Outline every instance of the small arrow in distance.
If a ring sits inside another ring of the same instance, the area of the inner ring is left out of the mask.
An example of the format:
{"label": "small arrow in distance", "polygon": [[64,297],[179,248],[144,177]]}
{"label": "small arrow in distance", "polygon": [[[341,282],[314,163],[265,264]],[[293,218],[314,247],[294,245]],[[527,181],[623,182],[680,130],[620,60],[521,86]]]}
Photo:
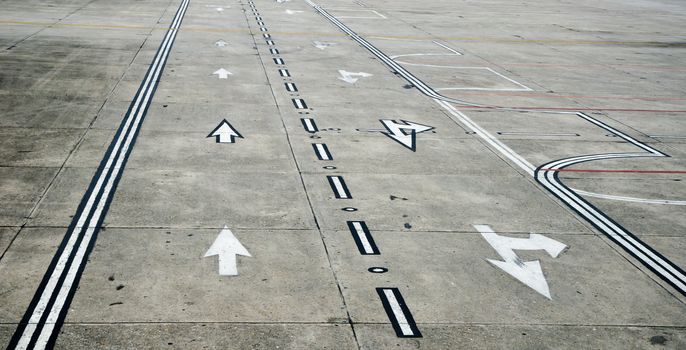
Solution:
{"label": "small arrow in distance", "polygon": [[301,13],[304,11],[292,10],[288,9],[284,11],[286,12],[286,13],[290,15],[292,15],[297,13]]}
{"label": "small arrow in distance", "polygon": [[513,251],[517,250],[545,250],[551,257],[555,258],[567,248],[565,244],[539,234],[532,234],[527,238],[516,238],[501,236],[496,233],[487,225],[473,225],[501,257],[502,261],[490,259],[486,260],[547,298],[552,299],[547,282],[543,273],[539,260],[531,261],[522,261],[520,257]]}
{"label": "small arrow in distance", "polygon": [[215,46],[219,47],[223,47],[227,45],[228,43],[221,39],[215,42]]}
{"label": "small arrow in distance", "polygon": [[219,264],[219,275],[226,276],[234,276],[238,275],[237,266],[237,255],[252,257],[245,247],[240,243],[229,228],[225,225],[211,246],[205,254],[204,257],[208,257],[217,255]]}
{"label": "small arrow in distance", "polygon": [[217,143],[234,143],[236,138],[244,138],[225,118],[220,123],[207,137],[215,137]]}
{"label": "small arrow in distance", "polygon": [[225,9],[221,7],[217,7],[216,10],[218,12],[223,12],[224,10]]}
{"label": "small arrow in distance", "polygon": [[339,74],[342,76],[337,78],[339,79],[346,82],[352,84],[356,83],[359,79],[365,77],[370,77],[373,75],[368,73],[362,72],[348,72],[344,70],[338,70]]}
{"label": "small arrow in distance", "polygon": [[379,121],[386,127],[386,131],[382,131],[383,134],[394,140],[414,152],[416,151],[416,134],[428,131],[435,129],[434,127],[413,122],[410,121],[400,120],[400,123],[393,120],[383,119]]}
{"label": "small arrow in distance", "polygon": [[329,47],[330,46],[335,45],[335,43],[326,42],[314,41],[313,40],[313,45],[321,50],[323,50]]}
{"label": "small arrow in distance", "polygon": [[217,75],[219,79],[227,79],[229,75],[233,75],[232,73],[227,70],[223,68],[220,68],[220,69],[212,73],[213,75]]}

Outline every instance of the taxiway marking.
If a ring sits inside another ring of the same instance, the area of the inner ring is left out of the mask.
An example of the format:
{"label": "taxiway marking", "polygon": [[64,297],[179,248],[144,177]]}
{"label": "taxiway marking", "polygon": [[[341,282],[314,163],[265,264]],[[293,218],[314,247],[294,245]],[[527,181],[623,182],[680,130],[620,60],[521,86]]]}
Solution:
{"label": "taxiway marking", "polygon": [[416,134],[428,131],[435,129],[434,127],[413,122],[404,120],[400,120],[400,122],[393,120],[383,119],[379,121],[386,127],[386,131],[380,132],[385,135],[414,152],[416,152]]}
{"label": "taxiway marking", "polygon": [[299,98],[295,98],[291,100],[293,104],[296,108],[297,109],[306,109],[308,108],[307,105],[303,99]]}
{"label": "taxiway marking", "polygon": [[315,153],[318,159],[321,160],[325,161],[329,161],[333,160],[333,158],[326,144],[318,143],[313,143],[312,145]]}
{"label": "taxiway marking", "polygon": [[353,199],[350,192],[342,176],[327,176],[327,179],[334,193],[336,199]]}
{"label": "taxiway marking", "polygon": [[220,68],[220,69],[212,73],[213,75],[217,75],[219,79],[227,79],[229,75],[233,75],[234,74],[224,68]]}
{"label": "taxiway marking", "polygon": [[305,130],[309,133],[316,133],[318,130],[317,126],[315,122],[312,118],[301,118],[301,122]]}
{"label": "taxiway marking", "polygon": [[236,138],[244,138],[225,118],[219,124],[206,138],[214,137],[217,143],[234,143]]}
{"label": "taxiway marking", "polygon": [[28,308],[8,345],[8,349],[39,349],[52,348],[62,326],[89,255],[99,232],[137,136],[160,79],[164,67],[188,6],[190,0],[183,0],[180,5],[140,87],[133,100],[115,136],[99,166],[86,193],[85,193],[61,244]]}
{"label": "taxiway marking", "polygon": [[473,225],[483,237],[495,250],[502,257],[503,261],[487,259],[488,262],[502,270],[547,298],[552,299],[549,288],[539,261],[522,261],[514,251],[517,250],[545,250],[551,257],[556,258],[567,246],[557,241],[539,234],[532,234],[527,238],[515,238],[498,235],[487,225]]}
{"label": "taxiway marking", "polygon": [[347,221],[347,224],[361,255],[379,255],[380,252],[377,246],[369,229],[364,221]]}
{"label": "taxiway marking", "polygon": [[384,308],[395,331],[397,336],[403,338],[418,338],[422,337],[421,333],[418,328],[411,313],[404,300],[398,288],[375,288],[382,302]]}
{"label": "taxiway marking", "polygon": [[203,257],[218,256],[218,274],[224,276],[234,276],[238,275],[237,264],[237,255],[253,257],[235,236],[226,224],[205,254]]}

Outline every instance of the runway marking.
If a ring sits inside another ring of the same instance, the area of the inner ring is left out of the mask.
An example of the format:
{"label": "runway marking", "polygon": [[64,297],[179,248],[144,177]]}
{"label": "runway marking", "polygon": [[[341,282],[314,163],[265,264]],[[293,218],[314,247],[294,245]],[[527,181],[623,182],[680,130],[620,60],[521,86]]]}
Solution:
{"label": "runway marking", "polygon": [[353,199],[350,192],[342,176],[327,176],[327,179],[334,193],[336,199]]}
{"label": "runway marking", "polygon": [[319,160],[329,161],[333,160],[333,158],[326,144],[318,143],[313,143],[312,145],[316,155]]}
{"label": "runway marking", "polygon": [[285,65],[285,63],[283,59],[281,58],[273,58],[274,63],[278,65]]}
{"label": "runway marking", "polygon": [[264,33],[263,36],[265,39],[271,39],[271,35],[267,33]]}
{"label": "runway marking", "polygon": [[686,136],[682,135],[647,135],[652,138],[671,139],[686,139]]}
{"label": "runway marking", "polygon": [[264,32],[268,31],[268,29],[264,27],[260,27],[260,31]]}
{"label": "runway marking", "polygon": [[270,48],[269,50],[272,55],[277,55],[279,54],[279,50],[275,48]]}
{"label": "runway marking", "polygon": [[287,91],[292,92],[297,92],[298,90],[295,84],[290,82],[288,82],[284,83],[285,86]]}
{"label": "runway marking", "polygon": [[296,108],[297,109],[306,109],[308,108],[307,105],[303,99],[299,98],[295,98],[291,100]]}
{"label": "runway marking", "polygon": [[375,10],[361,9],[327,9],[330,11],[346,12],[344,11],[353,12],[367,12],[372,13],[377,16],[337,16],[337,18],[356,19],[387,19],[387,17]]}
{"label": "runway marking", "polygon": [[384,288],[375,288],[381,300],[383,306],[394,329],[398,337],[405,338],[421,338],[422,336],[409,309],[406,304],[398,288]]}
{"label": "runway marking", "polygon": [[85,266],[111,202],[145,116],[161,77],[164,67],[188,6],[190,0],[183,0],[180,5],[142,83],[122,121],[93,178],[88,189],[84,195],[69,227],[41,282],[41,283],[9,344],[8,349],[39,349],[52,348],[62,326]]}
{"label": "runway marking", "polygon": [[336,45],[336,43],[324,42],[316,41],[314,41],[312,42],[315,47],[321,50],[324,50],[329,47],[333,45]]}
{"label": "runway marking", "polygon": [[364,221],[347,221],[347,224],[361,255],[380,255],[380,251],[376,245],[372,235]]}
{"label": "runway marking", "polygon": [[280,69],[278,70],[281,77],[289,77],[291,76],[288,70],[286,69]]}
{"label": "runway marking", "polygon": [[215,46],[220,47],[225,47],[228,43],[221,39],[215,42]]}
{"label": "runway marking", "polygon": [[275,44],[274,41],[270,40],[268,40],[266,41],[267,45],[272,46],[276,45]]}
{"label": "runway marking", "polygon": [[314,120],[315,119],[307,118],[301,118],[301,122],[305,130],[310,133],[316,133],[318,130],[317,126]]}
{"label": "runway marking", "polygon": [[[497,106],[483,106],[445,97],[439,94],[433,89],[357,34],[341,22],[310,0],[304,0],[318,12],[373,54],[382,62],[407,81],[444,108],[462,124],[473,131],[481,138],[533,177],[540,184],[583,218],[630,254],[682,294],[686,296],[686,274],[682,269],[631,233],[561,182],[559,178],[559,170],[575,164],[599,160],[623,158],[654,157],[666,157],[667,155],[575,109],[571,112],[554,112],[558,114],[575,115],[621,138],[646,153],[613,153],[572,157],[550,162],[532,171],[533,166],[523,158],[455,108],[451,103],[459,104],[463,107],[483,108],[501,110],[513,110]],[[551,113],[556,109],[547,108]]]}
{"label": "runway marking", "polygon": [[515,250],[544,250],[553,258],[558,257],[560,253],[566,249],[566,245],[557,241],[539,234],[530,234],[528,238],[516,238],[499,235],[493,231],[491,227],[487,225],[472,225],[502,258],[502,261],[490,259],[485,259],[490,263],[499,268],[513,277],[547,298],[552,299],[546,279],[539,260],[531,261],[523,261],[515,252]]}

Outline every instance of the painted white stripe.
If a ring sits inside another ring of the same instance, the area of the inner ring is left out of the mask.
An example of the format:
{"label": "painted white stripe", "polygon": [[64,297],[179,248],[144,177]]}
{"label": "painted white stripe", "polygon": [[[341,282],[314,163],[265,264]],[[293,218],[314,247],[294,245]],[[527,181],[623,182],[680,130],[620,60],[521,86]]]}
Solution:
{"label": "painted white stripe", "polygon": [[296,92],[297,90],[296,86],[292,83],[289,82],[285,83],[287,91],[292,92]]}
{"label": "painted white stripe", "polygon": [[338,197],[343,198],[349,198],[347,195],[345,190],[341,182],[341,180],[340,176],[335,176],[331,178],[336,190]]}
{"label": "painted white stripe", "polygon": [[303,119],[306,127],[306,131],[311,132],[315,132],[318,130],[314,127],[313,122],[313,120],[309,118],[305,118]]}
{"label": "painted white stripe", "polygon": [[315,146],[317,150],[319,158],[323,159],[324,160],[331,160],[331,159],[328,153],[322,144],[315,144]]}
{"label": "painted white stripe", "polygon": [[375,252],[367,238],[367,237],[360,223],[358,222],[353,222],[353,227],[355,228],[355,232],[363,246],[365,253],[370,254],[374,254]]}
{"label": "painted white stripe", "polygon": [[270,53],[274,55],[279,54],[279,51],[276,49],[272,48],[268,49],[270,50]]}
{"label": "painted white stripe", "polygon": [[267,30],[268,32],[267,28],[263,27],[260,27],[260,31],[266,32]]}
{"label": "painted white stripe", "polygon": [[388,301],[394,315],[397,321],[403,335],[409,336],[414,335],[414,333],[411,328],[392,290],[384,289],[384,294]]}
{"label": "painted white stripe", "polygon": [[266,33],[262,35],[264,36],[263,37],[266,39],[270,39],[271,37],[271,35],[267,33]]}
{"label": "painted white stripe", "polygon": [[612,200],[632,202],[648,204],[667,205],[686,205],[686,201],[682,200],[675,200],[653,199],[647,199],[632,197],[612,195],[590,192],[573,188],[572,190],[580,195],[597,198]]}
{"label": "painted white stripe", "polygon": [[290,72],[289,74],[288,70],[284,69],[279,69],[279,74],[283,77],[290,77]]}
{"label": "painted white stripe", "polygon": [[275,43],[271,40],[267,40],[266,42],[269,46],[273,46],[274,44]]}
{"label": "painted white stripe", "polygon": [[297,109],[305,109],[305,106],[302,99],[293,99],[293,101],[295,104]]}

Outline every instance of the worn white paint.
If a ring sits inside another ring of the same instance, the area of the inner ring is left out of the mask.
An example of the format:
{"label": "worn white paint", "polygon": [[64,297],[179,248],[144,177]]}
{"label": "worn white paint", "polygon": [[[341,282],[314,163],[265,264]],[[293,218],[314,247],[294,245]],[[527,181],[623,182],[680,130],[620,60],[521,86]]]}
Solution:
{"label": "worn white paint", "polygon": [[365,78],[373,76],[372,74],[364,72],[350,72],[343,70],[338,70],[339,74],[341,75],[338,79],[348,83],[353,84],[357,82],[360,78]]}
{"label": "worn white paint", "polygon": [[223,47],[227,45],[228,43],[221,39],[215,42],[215,46],[219,47]]}
{"label": "worn white paint", "polygon": [[514,251],[517,250],[545,250],[551,257],[556,258],[568,246],[557,241],[539,234],[532,234],[527,238],[516,238],[497,235],[488,225],[473,225],[480,232],[482,236],[495,250],[502,257],[503,261],[487,259],[488,262],[501,269],[515,278],[549,299],[551,299],[550,291],[539,261],[538,260],[525,262],[521,260]]}
{"label": "worn white paint", "polygon": [[314,41],[312,42],[315,47],[321,50],[324,50],[330,46],[336,45],[336,43],[326,42],[316,41]]}
{"label": "worn white paint", "polygon": [[233,276],[238,275],[236,255],[252,257],[245,247],[242,245],[229,228],[225,225],[211,246],[205,254],[204,257],[208,257],[217,255],[219,263],[219,275],[228,276]]}

